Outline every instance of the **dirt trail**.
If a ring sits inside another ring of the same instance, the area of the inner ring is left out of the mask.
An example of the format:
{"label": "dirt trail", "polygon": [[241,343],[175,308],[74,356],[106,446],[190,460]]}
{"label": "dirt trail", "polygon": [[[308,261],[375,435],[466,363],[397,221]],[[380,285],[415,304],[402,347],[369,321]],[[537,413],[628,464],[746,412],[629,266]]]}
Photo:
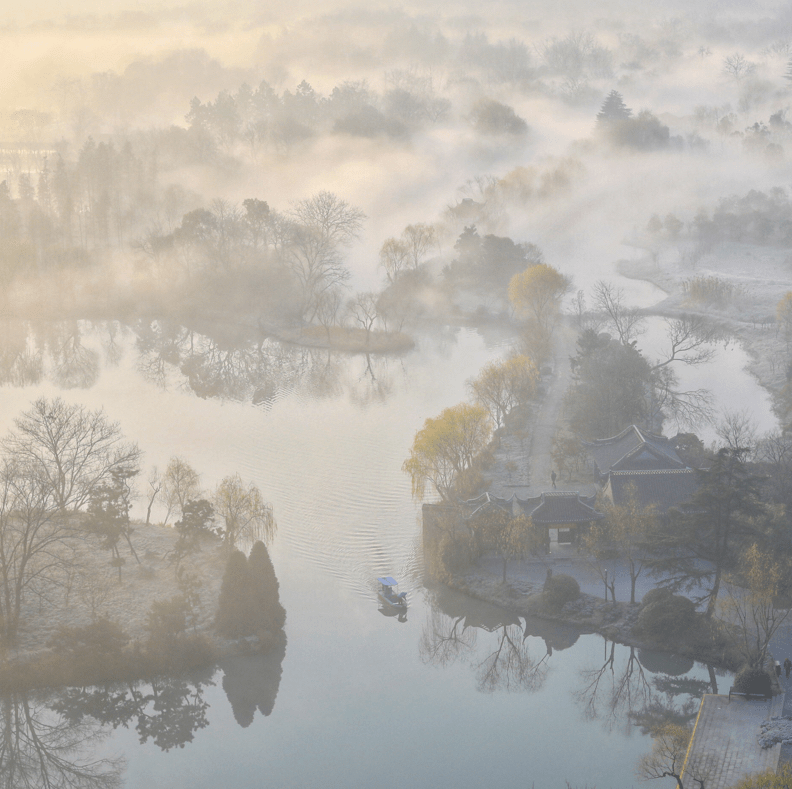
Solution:
{"label": "dirt trail", "polygon": [[[494,495],[507,498],[516,493],[519,497],[535,496],[552,489],[551,481],[552,461],[551,453],[553,439],[561,414],[563,399],[572,379],[569,358],[574,355],[577,331],[564,321],[556,330],[554,338],[553,375],[543,381],[547,391],[534,411],[523,431],[516,430],[501,438],[500,445],[494,452],[496,463],[489,475],[492,480],[489,491]],[[564,482],[557,471],[557,490],[579,490],[587,493],[592,486]]]}

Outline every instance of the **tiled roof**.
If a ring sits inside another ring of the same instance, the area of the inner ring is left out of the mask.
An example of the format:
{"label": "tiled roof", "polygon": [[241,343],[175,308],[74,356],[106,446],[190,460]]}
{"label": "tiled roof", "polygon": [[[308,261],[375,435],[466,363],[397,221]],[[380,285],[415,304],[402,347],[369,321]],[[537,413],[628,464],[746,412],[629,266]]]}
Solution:
{"label": "tiled roof", "polygon": [[669,509],[683,505],[690,500],[697,488],[696,475],[692,469],[683,469],[612,471],[609,476],[604,488],[605,492],[615,504],[622,504],[627,496],[626,486],[634,484],[640,503],[644,506],[656,505],[658,514],[666,514]]}
{"label": "tiled roof", "polygon": [[668,439],[664,437],[644,431],[633,425],[613,437],[583,443],[588,448],[601,475],[607,474],[610,470],[625,469],[653,469],[684,468],[685,464],[679,457]]}
{"label": "tiled roof", "polygon": [[547,525],[554,524],[580,523],[598,520],[605,516],[593,509],[595,496],[581,496],[578,492],[552,491],[543,493],[538,496],[521,499],[514,494],[508,499],[494,496],[488,492],[465,502],[471,508],[470,517],[475,516],[488,506],[496,506],[515,515],[522,513],[532,518],[534,522]]}
{"label": "tiled roof", "polygon": [[537,497],[533,497],[525,500],[516,499],[526,515],[530,515],[535,523],[548,524],[582,523],[601,519],[605,516],[593,509],[593,497],[582,497],[576,492],[546,492]]}

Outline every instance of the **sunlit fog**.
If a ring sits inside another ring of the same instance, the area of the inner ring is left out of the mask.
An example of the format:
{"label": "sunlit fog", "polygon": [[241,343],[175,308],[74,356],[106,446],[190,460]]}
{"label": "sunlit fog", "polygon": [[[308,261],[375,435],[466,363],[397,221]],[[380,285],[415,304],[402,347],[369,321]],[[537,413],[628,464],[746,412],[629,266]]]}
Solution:
{"label": "sunlit fog", "polygon": [[31,0],[0,12],[0,787],[252,789],[260,787],[626,789],[745,789],[786,787],[792,774],[792,616],[792,145],[792,5],[772,2],[426,2],[418,4],[221,1]]}

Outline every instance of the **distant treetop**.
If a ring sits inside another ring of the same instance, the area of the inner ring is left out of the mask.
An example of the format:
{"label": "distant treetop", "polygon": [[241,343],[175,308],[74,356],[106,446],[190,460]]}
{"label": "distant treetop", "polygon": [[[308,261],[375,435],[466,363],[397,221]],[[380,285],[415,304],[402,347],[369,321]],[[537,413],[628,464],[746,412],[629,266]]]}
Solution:
{"label": "distant treetop", "polygon": [[597,120],[599,124],[608,123],[617,120],[624,120],[629,118],[632,113],[631,109],[627,108],[624,103],[621,94],[613,89],[608,95],[605,100],[600,111],[597,115]]}

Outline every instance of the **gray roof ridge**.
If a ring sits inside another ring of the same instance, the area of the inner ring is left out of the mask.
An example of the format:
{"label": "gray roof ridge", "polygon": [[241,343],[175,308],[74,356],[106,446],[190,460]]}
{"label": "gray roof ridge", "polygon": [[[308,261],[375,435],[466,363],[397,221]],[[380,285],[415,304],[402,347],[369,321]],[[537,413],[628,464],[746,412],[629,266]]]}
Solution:
{"label": "gray roof ridge", "polygon": [[604,446],[617,441],[624,437],[629,431],[633,430],[637,431],[639,429],[634,425],[630,425],[614,436],[598,439],[594,439],[590,441],[582,440],[581,443],[596,446]]}
{"label": "gray roof ridge", "polygon": [[681,473],[691,473],[695,470],[690,467],[683,467],[685,468],[663,469],[639,469],[611,470],[608,475],[622,475],[626,476],[631,475],[676,474]]}

